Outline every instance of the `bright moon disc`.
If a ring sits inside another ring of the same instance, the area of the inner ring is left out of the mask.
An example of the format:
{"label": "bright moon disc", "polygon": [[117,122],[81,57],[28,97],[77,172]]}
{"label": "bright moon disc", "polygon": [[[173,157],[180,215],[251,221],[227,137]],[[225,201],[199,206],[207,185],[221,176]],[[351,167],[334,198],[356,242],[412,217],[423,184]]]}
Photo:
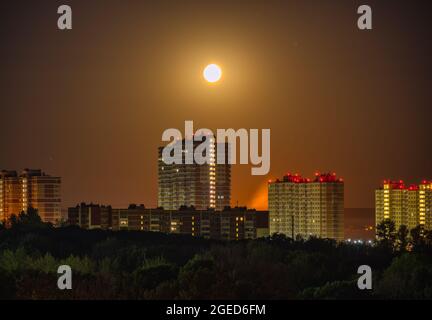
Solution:
{"label": "bright moon disc", "polygon": [[218,65],[214,64],[210,64],[204,69],[203,74],[205,80],[211,83],[214,83],[220,80],[222,75],[222,71],[220,67]]}

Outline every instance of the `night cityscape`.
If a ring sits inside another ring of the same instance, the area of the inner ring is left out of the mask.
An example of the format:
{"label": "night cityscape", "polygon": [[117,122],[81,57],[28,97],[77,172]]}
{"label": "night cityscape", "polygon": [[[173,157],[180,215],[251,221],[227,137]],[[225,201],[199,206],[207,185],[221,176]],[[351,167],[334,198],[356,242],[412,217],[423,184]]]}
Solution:
{"label": "night cityscape", "polygon": [[432,114],[432,5],[425,1],[370,1],[366,3],[333,0],[205,1],[90,1],[6,1],[0,5],[1,62],[0,201],[0,300],[80,300],[139,301],[164,319],[169,317],[204,318],[214,314],[276,318],[271,310],[284,310],[279,301],[356,300],[432,300],[432,185],[430,129]]}

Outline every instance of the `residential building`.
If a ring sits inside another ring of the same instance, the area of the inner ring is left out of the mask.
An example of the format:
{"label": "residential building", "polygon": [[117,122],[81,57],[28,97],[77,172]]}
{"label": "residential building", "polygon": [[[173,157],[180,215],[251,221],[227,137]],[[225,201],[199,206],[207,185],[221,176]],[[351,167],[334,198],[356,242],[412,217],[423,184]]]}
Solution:
{"label": "residential building", "polygon": [[385,180],[380,188],[375,191],[375,209],[376,225],[386,219],[394,221],[397,230],[402,225],[406,226],[410,229],[420,226],[425,229],[432,230],[432,182],[424,180],[418,185],[411,185],[407,186],[402,180],[398,181]]}
{"label": "residential building", "polygon": [[268,193],[270,234],[279,233],[294,238],[299,236],[306,238],[313,236],[324,238],[330,238],[340,241],[344,240],[344,183],[342,179],[338,178],[335,173],[331,174],[324,174],[316,173],[314,179],[310,179],[304,178],[297,174],[293,175],[289,174],[285,175],[282,180],[269,181],[268,188]]}
{"label": "residential building", "polygon": [[9,171],[3,170],[0,174],[0,219],[4,221],[10,218],[13,214],[17,215],[22,212],[26,212],[29,207],[37,209],[42,221],[57,224],[61,221],[61,178],[49,176],[40,170],[25,169],[19,176],[16,171]]}
{"label": "residential building", "polygon": [[[177,210],[183,206],[192,206],[199,210],[206,210],[210,208],[219,211],[230,206],[231,194],[231,166],[228,162],[228,144],[216,144],[213,138],[210,141],[210,150],[209,163],[199,164],[194,161],[190,164],[187,164],[188,151],[186,147],[186,140],[177,141],[181,149],[181,153],[176,162],[179,163],[167,164],[165,159],[163,159],[163,151],[164,147],[159,147],[158,170],[158,206],[167,210]],[[223,150],[225,151],[225,164],[218,164],[216,160],[217,158],[217,153]],[[192,141],[194,153],[200,142]]]}
{"label": "residential building", "polygon": [[269,236],[268,221],[268,212],[244,208],[231,208],[227,207],[222,211],[215,211],[214,209],[202,210],[197,210],[192,207],[182,207],[178,210],[164,210],[160,208],[152,209],[141,206],[131,205],[125,209],[113,209],[105,212],[111,215],[111,223],[108,227],[104,224],[89,223],[95,208],[100,208],[100,206],[94,205],[82,205],[73,208],[69,208],[69,223],[73,225],[78,225],[86,229],[92,229],[96,228],[107,229],[111,229],[114,231],[134,231],[157,232],[188,235],[195,237],[200,237],[208,239],[223,240],[233,240],[254,239]]}
{"label": "residential building", "polygon": [[75,207],[68,208],[68,223],[72,225],[76,225],[82,228],[87,229],[110,229],[112,223],[111,219],[112,219],[111,207],[107,206],[81,203]]}

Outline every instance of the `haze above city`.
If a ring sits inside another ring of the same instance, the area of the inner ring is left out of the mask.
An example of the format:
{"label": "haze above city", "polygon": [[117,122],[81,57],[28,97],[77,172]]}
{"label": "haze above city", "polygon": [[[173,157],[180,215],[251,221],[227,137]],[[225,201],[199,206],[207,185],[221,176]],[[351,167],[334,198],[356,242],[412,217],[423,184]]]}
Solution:
{"label": "haze above city", "polygon": [[[267,181],[290,172],[312,177],[316,171],[335,172],[345,180],[345,207],[374,207],[374,191],[384,179],[402,179],[412,184],[432,178],[430,133],[431,111],[431,31],[428,27],[429,4],[403,5],[390,1],[370,2],[374,10],[374,29],[369,32],[358,31],[356,7],[353,3],[301,1],[288,4],[283,1],[219,1],[214,3],[199,1],[166,1],[159,3],[108,1],[77,2],[73,4],[74,24],[70,33],[57,30],[57,1],[32,2],[20,1],[0,5],[0,32],[7,45],[0,52],[4,67],[0,75],[1,94],[0,169],[41,168],[49,174],[62,177],[62,196],[64,208],[82,201],[124,206],[133,203],[143,203],[149,207],[157,206],[157,161],[162,132],[169,127],[183,130],[184,120],[193,120],[198,128],[271,128],[271,168],[268,176],[251,176],[249,166],[234,165],[232,169],[232,203],[260,209],[267,209]],[[202,78],[203,67],[216,62],[223,70],[223,80],[216,86],[209,85]]]}

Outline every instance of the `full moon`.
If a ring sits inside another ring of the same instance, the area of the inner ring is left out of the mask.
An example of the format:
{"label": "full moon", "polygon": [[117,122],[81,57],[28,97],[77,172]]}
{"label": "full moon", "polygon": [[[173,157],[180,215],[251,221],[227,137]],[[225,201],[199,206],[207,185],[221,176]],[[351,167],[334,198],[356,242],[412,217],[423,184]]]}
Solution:
{"label": "full moon", "polygon": [[222,71],[220,67],[218,65],[214,64],[210,64],[204,69],[203,74],[204,79],[208,82],[213,83],[214,83],[220,80],[222,76]]}

